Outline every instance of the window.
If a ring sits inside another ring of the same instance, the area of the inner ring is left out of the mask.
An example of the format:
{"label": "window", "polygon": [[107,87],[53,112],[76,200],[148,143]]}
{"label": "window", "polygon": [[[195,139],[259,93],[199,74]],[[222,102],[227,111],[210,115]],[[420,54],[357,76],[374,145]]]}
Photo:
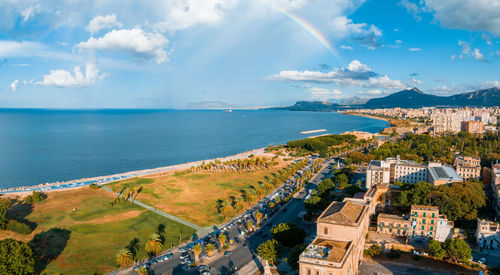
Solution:
{"label": "window", "polygon": [[426,220],[424,218],[422,221],[423,224],[426,224]]}
{"label": "window", "polygon": [[326,227],[324,227],[324,234],[327,235],[328,235],[328,228]]}
{"label": "window", "polygon": [[434,224],[434,220],[431,220],[431,224]]}
{"label": "window", "polygon": [[311,275],[311,270],[307,270],[307,275]]}
{"label": "window", "polygon": [[423,212],[423,217],[426,217],[426,212]]}
{"label": "window", "polygon": [[432,213],[432,218],[436,217],[435,216],[435,213]]}
{"label": "window", "polygon": [[425,226],[423,224],[421,227],[421,230],[425,230]]}
{"label": "window", "polygon": [[414,216],[417,217],[418,217],[418,212],[414,211]]}
{"label": "window", "polygon": [[430,230],[433,231],[433,226],[432,227],[431,225]]}

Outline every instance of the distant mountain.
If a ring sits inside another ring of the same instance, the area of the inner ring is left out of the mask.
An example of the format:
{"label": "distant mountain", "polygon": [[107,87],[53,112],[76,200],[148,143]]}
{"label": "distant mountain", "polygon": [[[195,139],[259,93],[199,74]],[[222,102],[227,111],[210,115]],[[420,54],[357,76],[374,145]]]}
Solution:
{"label": "distant mountain", "polygon": [[458,94],[450,96],[439,96],[424,93],[417,88],[409,89],[400,91],[381,98],[374,98],[369,100],[364,104],[360,101],[344,102],[339,101],[338,103],[315,101],[300,101],[293,105],[288,107],[279,107],[271,109],[280,109],[298,111],[337,111],[345,109],[368,108],[366,109],[385,108],[396,108],[394,107],[407,108],[434,107],[466,107],[464,106],[479,107],[500,106],[500,88],[495,87],[493,88],[485,89],[467,93]]}
{"label": "distant mountain", "polygon": [[393,108],[397,107],[406,108],[434,107],[441,106],[457,107],[474,106],[500,106],[500,89],[495,87],[489,89],[479,90],[474,92],[458,94],[450,96],[439,96],[426,94],[416,88],[400,91],[381,98],[374,98],[369,100],[364,106],[366,108]]}
{"label": "distant mountain", "polygon": [[368,98],[364,98],[355,96],[354,97],[344,98],[335,103],[337,103],[340,105],[362,105],[366,103],[369,99]]}

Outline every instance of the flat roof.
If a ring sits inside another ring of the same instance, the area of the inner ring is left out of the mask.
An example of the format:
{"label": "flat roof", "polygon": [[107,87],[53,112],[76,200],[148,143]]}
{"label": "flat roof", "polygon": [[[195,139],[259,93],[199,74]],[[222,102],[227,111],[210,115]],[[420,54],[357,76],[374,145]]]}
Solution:
{"label": "flat roof", "polygon": [[390,214],[388,214],[380,213],[378,216],[379,219],[397,220],[404,220],[404,217],[396,215]]}
{"label": "flat roof", "polygon": [[301,257],[325,260],[327,261],[340,263],[344,257],[348,249],[351,242],[345,241],[329,240],[317,238],[302,252]]}
{"label": "flat roof", "polygon": [[439,207],[434,206],[418,205],[411,205],[411,210],[428,210],[437,211],[435,210],[439,211]]}

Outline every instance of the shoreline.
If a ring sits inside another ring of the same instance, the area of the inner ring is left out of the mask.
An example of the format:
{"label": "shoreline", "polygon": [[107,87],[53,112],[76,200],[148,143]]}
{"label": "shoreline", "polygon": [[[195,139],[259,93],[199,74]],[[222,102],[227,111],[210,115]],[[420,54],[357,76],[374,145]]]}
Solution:
{"label": "shoreline", "polygon": [[211,162],[217,160],[223,161],[241,159],[246,158],[252,154],[256,156],[265,156],[269,154],[265,152],[265,147],[263,147],[228,156],[184,163],[148,169],[139,170],[102,176],[78,179],[62,182],[58,182],[39,184],[39,185],[15,187],[11,188],[0,189],[0,194],[6,195],[10,194],[21,195],[27,195],[33,191],[49,192],[76,189],[87,186],[93,183],[98,185],[102,185],[122,180],[161,173],[187,169],[193,166],[199,165],[204,162]]}
{"label": "shoreline", "polygon": [[342,112],[342,111],[338,113],[340,113],[346,115],[352,115],[364,117],[374,119],[385,121],[390,122],[390,119],[386,118],[379,117],[366,114],[354,112]]}

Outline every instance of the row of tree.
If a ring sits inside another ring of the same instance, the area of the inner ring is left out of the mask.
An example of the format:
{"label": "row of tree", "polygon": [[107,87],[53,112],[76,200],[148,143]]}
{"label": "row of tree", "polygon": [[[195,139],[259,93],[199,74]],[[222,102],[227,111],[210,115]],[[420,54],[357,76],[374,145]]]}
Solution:
{"label": "row of tree", "polygon": [[370,144],[372,140],[359,140],[353,135],[326,135],[313,138],[309,138],[300,140],[291,141],[286,144],[286,147],[291,149],[298,150],[306,150],[315,153],[319,153],[323,157],[328,157],[336,155],[342,153],[347,152],[356,148]]}
{"label": "row of tree", "polygon": [[433,256],[439,259],[447,258],[455,262],[465,262],[472,258],[471,253],[471,249],[464,239],[447,239],[444,243],[434,240],[430,240],[428,244],[428,248],[432,256]]}
{"label": "row of tree", "polygon": [[291,223],[282,223],[272,227],[270,231],[273,237],[273,238],[260,244],[257,249],[258,255],[262,258],[266,260],[271,264],[276,264],[284,247],[291,248],[288,259],[289,264],[296,263],[301,252],[305,248],[303,244],[306,233],[302,228],[295,224]]}
{"label": "row of tree", "polygon": [[[138,260],[138,255],[140,244],[139,238],[135,238],[125,247],[119,249],[116,255],[115,260],[117,266],[122,267],[130,266],[131,265]],[[165,241],[165,226],[162,224],[158,224],[155,228],[154,232],[151,233],[149,237],[146,241],[144,247],[146,253],[150,256],[154,256],[158,255],[161,251],[164,245]]]}
{"label": "row of tree", "polygon": [[200,165],[191,167],[191,172],[199,173],[204,171],[215,172],[230,172],[253,171],[259,169],[265,168],[269,168],[277,163],[273,157],[273,159],[269,159],[265,157],[254,157],[256,158],[250,157],[252,158],[229,160],[225,161],[215,160],[211,162],[206,163],[203,161]]}

